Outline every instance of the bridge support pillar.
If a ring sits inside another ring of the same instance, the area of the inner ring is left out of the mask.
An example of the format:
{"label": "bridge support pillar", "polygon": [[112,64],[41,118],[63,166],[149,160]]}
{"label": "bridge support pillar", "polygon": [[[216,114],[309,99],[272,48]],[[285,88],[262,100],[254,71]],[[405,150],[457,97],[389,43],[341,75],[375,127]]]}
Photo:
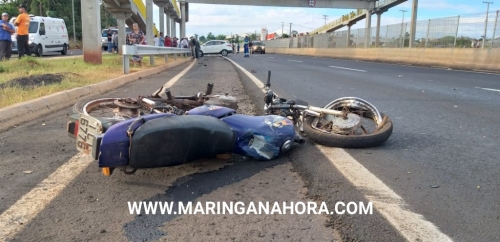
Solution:
{"label": "bridge support pillar", "polygon": [[83,54],[84,61],[88,63],[98,64],[102,64],[102,56],[101,33],[100,4],[100,0],[89,0],[85,1],[81,1],[81,7],[82,23],[86,23],[82,25],[82,32]]}
{"label": "bridge support pillar", "polygon": [[350,43],[351,37],[350,38],[351,34],[351,26],[353,25],[349,23],[347,26],[348,27],[347,32],[347,39],[346,48],[350,48],[351,47]]}
{"label": "bridge support pillar", "polygon": [[[147,45],[154,46],[154,42],[153,40],[154,36],[153,29],[153,0],[146,0],[146,31]],[[150,65],[154,65],[154,55],[150,55]]]}
{"label": "bridge support pillar", "polygon": [[410,33],[409,48],[413,48],[411,47],[415,44],[414,43],[416,36],[415,37],[416,31],[417,12],[418,4],[418,0],[413,0],[412,7],[412,13],[411,22]]}
{"label": "bridge support pillar", "polygon": [[159,22],[160,20],[159,32],[165,33],[165,21],[164,6],[158,6],[159,8]]}
{"label": "bridge support pillar", "polygon": [[181,38],[183,37],[187,37],[186,34],[185,23],[186,19],[185,15],[186,16],[185,0],[181,0],[180,5],[181,16],[180,31]]}
{"label": "bridge support pillar", "polygon": [[167,36],[172,37],[171,30],[171,19],[169,15],[167,13],[166,18],[166,35],[169,35]]}
{"label": "bridge support pillar", "polygon": [[118,26],[118,51],[121,56],[123,49],[123,45],[126,45],[126,35],[125,20],[131,16],[133,14],[131,13],[120,12],[116,13],[112,13],[114,18],[116,18]]}
{"label": "bridge support pillar", "polygon": [[380,31],[381,17],[382,13],[381,12],[377,12],[377,18],[376,35],[375,44],[376,48],[378,48],[380,44]]}
{"label": "bridge support pillar", "polygon": [[176,20],[174,19],[172,19],[172,35],[178,38],[180,37],[177,35],[176,24]]}
{"label": "bridge support pillar", "polygon": [[365,39],[365,48],[369,48],[371,44],[371,11],[369,8],[366,14],[366,22]]}

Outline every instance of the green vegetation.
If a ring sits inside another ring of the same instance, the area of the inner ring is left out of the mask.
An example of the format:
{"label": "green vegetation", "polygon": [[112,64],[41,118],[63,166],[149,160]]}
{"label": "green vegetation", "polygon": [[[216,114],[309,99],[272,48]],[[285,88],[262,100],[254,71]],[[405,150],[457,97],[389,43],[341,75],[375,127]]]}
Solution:
{"label": "green vegetation", "polygon": [[[12,83],[12,79],[16,79],[13,86],[6,86],[0,87],[0,108],[5,107],[10,105],[44,96],[61,91],[96,83],[121,76],[123,71],[122,68],[122,56],[116,55],[103,55],[103,63],[100,65],[95,65],[84,62],[82,57],[72,57],[54,58],[49,60],[35,57],[27,57],[20,59],[13,59],[1,63],[0,68],[0,86]],[[149,65],[149,56],[144,56],[142,66],[135,66],[131,65],[131,73],[154,67]],[[164,59],[162,55],[155,57],[155,67],[164,64]],[[61,78],[55,82],[53,78]],[[34,88],[33,83],[38,84]]]}

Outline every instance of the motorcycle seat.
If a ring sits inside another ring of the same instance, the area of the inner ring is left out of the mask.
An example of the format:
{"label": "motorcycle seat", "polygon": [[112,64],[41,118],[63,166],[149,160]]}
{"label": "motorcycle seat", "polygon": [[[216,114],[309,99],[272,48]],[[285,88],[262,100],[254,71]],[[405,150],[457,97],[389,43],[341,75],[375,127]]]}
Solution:
{"label": "motorcycle seat", "polygon": [[182,164],[205,157],[229,152],[233,149],[238,135],[224,122],[214,117],[197,115],[181,115],[149,120],[136,129],[132,136],[131,141],[129,160],[129,166],[136,168],[151,168],[172,166]]}

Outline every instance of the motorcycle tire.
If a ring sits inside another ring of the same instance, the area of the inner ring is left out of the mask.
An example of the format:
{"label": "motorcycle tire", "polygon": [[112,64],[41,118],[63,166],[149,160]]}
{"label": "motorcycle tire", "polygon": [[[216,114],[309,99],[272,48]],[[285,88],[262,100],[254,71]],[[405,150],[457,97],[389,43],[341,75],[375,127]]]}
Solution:
{"label": "motorcycle tire", "polygon": [[332,133],[323,132],[313,128],[312,124],[318,117],[313,116],[309,116],[305,118],[303,128],[304,132],[310,139],[316,143],[323,145],[341,148],[366,148],[378,146],[385,142],[391,135],[393,130],[393,126],[392,122],[388,116],[382,113],[381,112],[382,117],[385,121],[382,127],[370,134],[360,135],[347,135]]}

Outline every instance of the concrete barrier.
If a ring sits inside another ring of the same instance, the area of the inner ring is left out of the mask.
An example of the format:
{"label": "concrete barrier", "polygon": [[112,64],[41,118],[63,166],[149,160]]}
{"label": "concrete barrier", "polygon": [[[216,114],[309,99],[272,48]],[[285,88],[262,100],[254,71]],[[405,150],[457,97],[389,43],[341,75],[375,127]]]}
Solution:
{"label": "concrete barrier", "polygon": [[142,77],[145,77],[156,74],[170,68],[174,67],[192,60],[192,58],[182,58],[168,63],[164,65],[131,74],[125,75],[98,83],[87,86],[75,88],[24,102],[16,104],[0,109],[0,131],[3,131],[9,128],[34,119],[62,109],[70,106],[82,99],[90,97],[110,91],[117,87],[136,80]]}
{"label": "concrete barrier", "polygon": [[436,66],[447,67],[457,69],[490,71],[495,72],[500,72],[500,49],[483,49],[461,48],[444,48],[440,49],[406,48],[370,48],[366,49],[358,48],[266,48],[267,53],[285,54],[311,56],[352,59],[369,61],[373,61],[393,63],[399,63],[429,66]]}

